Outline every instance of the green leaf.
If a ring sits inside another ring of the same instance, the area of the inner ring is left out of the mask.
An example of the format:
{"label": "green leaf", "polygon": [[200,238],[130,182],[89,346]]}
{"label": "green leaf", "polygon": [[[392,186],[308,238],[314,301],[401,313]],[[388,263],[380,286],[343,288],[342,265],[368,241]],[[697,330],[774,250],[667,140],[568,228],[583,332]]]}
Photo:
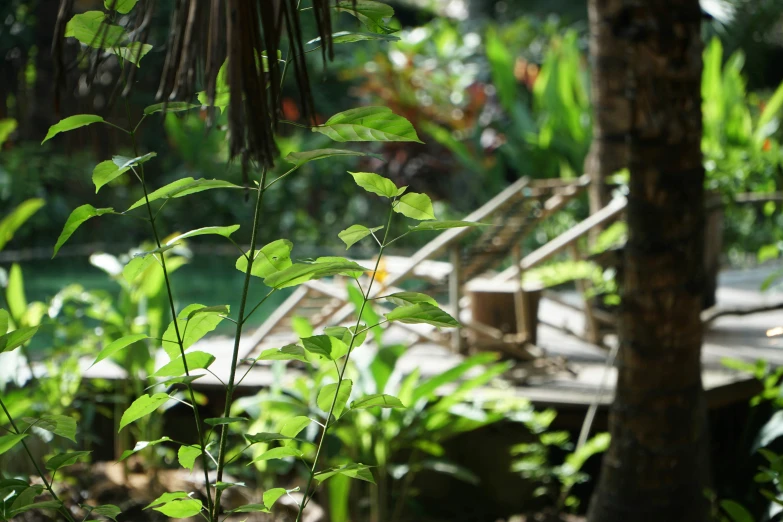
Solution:
{"label": "green leaf", "polygon": [[436,219],[431,200],[427,195],[419,193],[408,193],[403,195],[394,207],[393,210],[410,218],[418,220],[432,220]]}
{"label": "green leaf", "polygon": [[338,11],[345,12],[354,16],[365,25],[368,29],[374,33],[388,34],[396,30],[386,25],[386,20],[390,19],[394,14],[394,9],[390,6],[380,2],[369,0],[339,0],[334,8]]}
{"label": "green leaf", "polygon": [[279,272],[272,274],[264,279],[264,283],[271,288],[280,289],[298,285],[310,280],[339,275],[344,275],[353,276],[357,273],[368,272],[366,268],[362,267],[354,262],[341,258],[322,258],[314,263],[297,263]]}
{"label": "green leaf", "polygon": [[143,509],[148,509],[153,508],[165,504],[174,500],[185,499],[190,498],[188,494],[182,491],[176,492],[167,492],[163,494],[144,508]]}
{"label": "green leaf", "polygon": [[295,437],[313,421],[310,418],[305,416],[295,416],[295,417],[288,419],[281,424],[280,429],[280,434],[291,438]]}
{"label": "green leaf", "polygon": [[153,509],[171,518],[177,519],[194,517],[200,513],[202,508],[202,504],[200,500],[188,498],[189,499],[174,500],[154,508]]}
{"label": "green leaf", "polygon": [[381,226],[375,227],[371,229],[362,225],[354,224],[339,233],[338,236],[346,245],[346,250],[348,250],[351,246],[365,237],[385,227]]}
{"label": "green leaf", "polygon": [[83,114],[81,115],[76,115],[65,118],[56,124],[50,127],[46,136],[41,143],[44,143],[58,134],[62,132],[66,132],[74,129],[89,125],[93,123],[106,121],[103,118],[97,115]]}
{"label": "green leaf", "polygon": [[198,374],[200,375],[195,375],[175,377],[163,380],[149,386],[145,390],[145,391],[158,386],[164,386],[168,387],[174,384],[188,384],[193,382],[198,379],[202,378],[205,374]]}
{"label": "green leaf", "polygon": [[191,470],[194,468],[195,461],[202,453],[200,446],[196,445],[192,445],[188,446],[181,446],[178,451],[177,455],[178,461],[182,467]]}
{"label": "green leaf", "polygon": [[122,416],[118,432],[122,430],[127,425],[153,412],[159,407],[165,403],[170,399],[169,395],[165,393],[157,393],[152,396],[145,394],[136,399],[125,411]]}
{"label": "green leaf", "polygon": [[138,67],[140,67],[139,61],[152,50],[153,45],[139,42],[132,42],[126,46],[107,48],[106,52],[120,56],[124,60],[134,64]]}
{"label": "green leaf", "polygon": [[48,460],[45,465],[47,470],[54,471],[75,464],[79,459],[88,455],[92,452],[89,451],[76,451],[72,452],[68,452],[56,455]]}
{"label": "green leaf", "polygon": [[98,193],[99,189],[113,180],[117,178],[135,166],[148,161],[157,155],[154,151],[135,158],[129,158],[122,156],[114,156],[112,160],[103,161],[97,165],[93,171],[92,180],[96,188],[96,193]]}
{"label": "green leaf", "polygon": [[148,336],[141,334],[134,334],[125,336],[112,342],[101,350],[93,363],[91,367],[103,360],[113,355],[134,343],[148,338]]}
{"label": "green leaf", "polygon": [[193,351],[185,354],[185,360],[181,356],[171,361],[160,368],[150,376],[155,377],[177,377],[186,373],[184,363],[187,363],[188,372],[198,369],[207,369],[215,360],[215,356],[206,352],[198,351]]}
{"label": "green leaf", "polygon": [[103,208],[97,209],[91,205],[86,204],[79,207],[72,212],[67,220],[54,248],[53,259],[59,250],[77,229],[86,221],[94,217],[103,215],[109,213],[114,213],[114,208]]}
{"label": "green leaf", "polygon": [[90,515],[96,515],[105,517],[116,521],[116,517],[122,513],[121,509],[115,505],[107,504],[106,505],[96,506],[90,510]]}
{"label": "green leaf", "polygon": [[16,231],[34,214],[45,204],[45,200],[36,198],[34,199],[28,199],[16,207],[13,211],[0,221],[0,250],[2,250],[5,246],[13,237]]}
{"label": "green leaf", "polygon": [[[237,189],[241,189],[241,187],[226,181],[214,179],[201,179],[195,180],[191,177],[187,177],[175,181],[156,190],[149,194],[148,198],[150,202],[162,199],[178,198],[203,191],[222,188]],[[142,206],[146,204],[146,198],[141,198],[126,210],[129,211]]]}
{"label": "green leaf", "polygon": [[89,47],[101,49],[108,49],[116,46],[125,38],[125,32],[123,28],[117,25],[110,24],[106,22],[106,15],[101,11],[88,11],[73,16],[66,26],[64,37],[74,37],[81,43]]}
{"label": "green leaf", "polygon": [[264,505],[269,509],[271,509],[278,499],[284,495],[289,491],[283,488],[273,488],[264,492],[262,497]]}
{"label": "green leaf", "polygon": [[444,384],[450,383],[456,381],[463,375],[473,367],[484,364],[488,364],[497,360],[498,356],[496,353],[484,353],[469,358],[457,365],[427,380],[420,384],[413,390],[412,397],[408,404],[414,404],[423,398],[428,397]]}
{"label": "green leaf", "polygon": [[364,409],[376,407],[387,408],[406,408],[399,399],[393,396],[385,394],[373,394],[354,401],[349,408],[353,410],[360,409]]}
{"label": "green leaf", "polygon": [[396,196],[399,189],[397,187],[392,181],[384,177],[374,173],[364,172],[349,172],[358,186],[369,192],[379,195],[383,197],[392,198]]}
{"label": "green leaf", "polygon": [[61,501],[51,500],[47,500],[49,501],[44,501],[28,504],[16,509],[11,510],[9,514],[12,517],[31,510],[44,509],[59,509],[62,505]]}
{"label": "green leaf", "polygon": [[0,455],[4,454],[24,439],[28,435],[25,433],[23,434],[12,434],[0,436]]}
{"label": "green leaf", "polygon": [[287,458],[288,457],[296,457],[300,458],[303,457],[303,452],[291,446],[283,446],[271,449],[263,453],[251,461],[248,465],[256,462],[263,461]]}
{"label": "green leaf", "polygon": [[[286,239],[278,239],[262,247],[255,253],[251,274],[261,278],[265,278],[292,266],[290,255],[293,248],[293,243]],[[249,251],[246,256],[241,256],[238,258],[235,265],[236,269],[244,273],[247,271]]]}
{"label": "green leaf", "polygon": [[295,439],[294,437],[285,435],[279,433],[265,432],[261,432],[254,434],[245,434],[245,438],[252,444],[261,443],[266,443],[274,441],[289,440]]}
{"label": "green leaf", "polygon": [[426,303],[435,306],[438,304],[433,298],[425,294],[414,292],[398,292],[384,297],[384,299],[397,306],[406,306],[412,304]]}
{"label": "green leaf", "polygon": [[[177,327],[182,338],[183,350],[186,350],[208,333],[214,330],[225,318],[223,307],[214,308],[198,304],[192,304],[182,310],[176,320],[176,326],[174,320],[169,324],[162,337],[162,346],[171,359],[181,356],[177,336]],[[193,313],[201,311],[199,314]]]}
{"label": "green leaf", "polygon": [[330,469],[315,474],[314,478],[319,484],[332,477],[338,474],[343,475],[348,477],[365,481],[375,484],[374,479],[370,471],[370,466],[362,464],[349,464],[343,466]]}
{"label": "green leaf", "polygon": [[447,313],[436,306],[425,302],[417,304],[399,307],[384,316],[390,321],[396,321],[409,324],[419,324],[423,323],[432,325],[438,327],[457,327],[461,324]]}
{"label": "green leaf", "polygon": [[23,345],[33,337],[38,330],[39,326],[33,327],[24,327],[10,332],[4,335],[0,336],[0,353],[12,351]]}
{"label": "green leaf", "polygon": [[120,457],[118,461],[120,462],[126,459],[132,455],[148,447],[154,446],[161,443],[173,441],[169,437],[165,436],[159,439],[151,441],[138,441],[132,450],[125,450]]}
{"label": "green leaf", "polygon": [[313,127],[311,131],[321,133],[338,142],[364,141],[379,142],[413,142],[424,143],[419,140],[415,130],[408,120],[395,114],[387,107],[372,106],[352,109],[336,114],[330,118],[322,125]]}
{"label": "green leaf", "polygon": [[56,414],[45,414],[38,418],[23,417],[23,419],[27,424],[32,425],[55,434],[62,437],[70,440],[76,442],[77,423],[75,419],[68,416]]}
{"label": "green leaf", "polygon": [[[335,418],[339,418],[350,396],[352,389],[352,381],[348,379],[343,379],[342,384],[338,389],[337,383],[328,384],[322,387],[317,397],[316,403],[320,409],[328,414],[334,401],[334,407],[333,414]],[[335,393],[337,395],[335,400]]]}
{"label": "green leaf", "polygon": [[123,278],[129,283],[133,283],[139,275],[145,271],[154,264],[159,262],[155,256],[151,255],[147,256],[134,256],[126,265],[123,269]]}
{"label": "green leaf", "polygon": [[284,159],[285,161],[292,164],[297,168],[298,168],[309,162],[336,156],[366,156],[368,155],[362,152],[328,148],[323,149],[318,149],[300,152],[290,152]]}
{"label": "green leaf", "polygon": [[0,309],[0,335],[5,335],[8,331],[8,326],[10,317],[7,311],[3,309]]}
{"label": "green leaf", "polygon": [[125,14],[129,13],[135,6],[139,0],[104,0],[104,5],[107,10],[114,8],[118,13]]}
{"label": "green leaf", "polygon": [[366,325],[360,324],[358,330],[356,327],[332,326],[324,328],[324,333],[329,336],[338,338],[345,344],[350,346],[351,341],[354,332],[358,331],[360,332],[353,344],[353,348],[355,348],[362,345],[367,335],[367,331],[361,331],[366,329]]}
{"label": "green leaf", "polygon": [[738,503],[731,500],[722,500],[720,503],[721,508],[727,513],[732,522],[755,522],[755,520],[748,510]]}
{"label": "green leaf", "polygon": [[763,139],[765,136],[761,132],[778,114],[783,107],[783,83],[781,83],[767,102],[759,118],[757,125],[759,139]]}
{"label": "green leaf", "polygon": [[428,221],[426,222],[420,223],[414,226],[410,226],[409,229],[411,232],[420,231],[435,231],[456,228],[474,227],[485,226],[490,226],[489,224],[477,222],[459,221]]}
{"label": "green leaf", "polygon": [[17,121],[12,118],[2,118],[0,121],[0,148],[8,138],[16,129],[18,125]]}
{"label": "green leaf", "polygon": [[192,320],[195,316],[203,314],[214,314],[222,316],[228,316],[230,312],[230,305],[217,305],[206,307],[198,308],[189,312],[187,316],[188,321]]}
{"label": "green leaf", "polygon": [[5,296],[11,318],[16,320],[16,322],[21,322],[27,311],[28,305],[25,293],[23,273],[19,264],[15,263],[11,266],[8,276]]}
{"label": "green leaf", "polygon": [[208,235],[219,235],[228,238],[233,233],[240,228],[240,225],[225,226],[212,226],[195,229],[175,237],[165,243],[168,245],[172,245],[181,240],[195,236]]}
{"label": "green leaf", "polygon": [[295,344],[290,344],[280,348],[272,348],[262,351],[256,360],[297,360],[306,363],[308,363],[304,348]]}
{"label": "green leaf", "polygon": [[[389,34],[354,32],[341,31],[333,34],[332,37],[332,42],[335,44],[352,43],[360,41],[400,41],[399,37]],[[318,37],[308,42],[308,44],[315,44],[320,42],[322,38]]]}
{"label": "green leaf", "polygon": [[318,335],[316,336],[301,339],[303,345],[306,350],[315,355],[333,361],[345,356],[348,352],[348,345],[338,338],[327,335]]}
{"label": "green leaf", "polygon": [[167,103],[160,103],[148,106],[144,110],[144,115],[150,115],[159,112],[169,113],[186,111],[191,109],[200,107],[200,105],[177,101],[171,101]]}
{"label": "green leaf", "polygon": [[228,513],[243,513],[262,512],[267,513],[271,511],[263,504],[247,504],[225,512]]}
{"label": "green leaf", "polygon": [[217,417],[215,418],[210,418],[204,419],[204,422],[209,425],[214,427],[215,426],[222,425],[231,424],[239,422],[246,422],[249,420],[244,417]]}

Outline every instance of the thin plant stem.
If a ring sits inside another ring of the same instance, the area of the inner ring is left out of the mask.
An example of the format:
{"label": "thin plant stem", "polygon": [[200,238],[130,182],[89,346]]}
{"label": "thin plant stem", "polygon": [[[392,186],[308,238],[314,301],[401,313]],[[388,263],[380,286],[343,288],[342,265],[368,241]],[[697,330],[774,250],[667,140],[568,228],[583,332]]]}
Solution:
{"label": "thin plant stem", "polygon": [[[59,511],[71,522],[75,522],[73,518],[68,510],[59,498],[53,489],[51,482],[47,481],[45,475],[41,469],[26,443],[25,440],[21,440],[21,443],[30,460],[33,464],[45,487],[52,496],[54,500],[60,503]],[[8,419],[14,432],[17,434],[21,434],[16,424],[2,399],[0,395],[0,406]]]}
{"label": "thin plant stem", "polygon": [[245,324],[252,314],[276,291],[277,290],[273,289],[257,303],[251,311],[247,313],[245,317],[240,317],[239,323]]}
{"label": "thin plant stem", "polygon": [[[201,427],[201,421],[193,388],[191,383],[187,381],[186,385],[192,403],[197,435],[202,453],[202,462],[208,506],[211,510],[212,504],[212,497],[210,487],[206,446]],[[190,377],[190,374],[184,348],[183,338],[180,332],[171,283],[165,260],[165,255],[161,254],[160,259],[166,287],[169,305],[178,345],[186,377]],[[162,245],[149,199],[148,189],[146,184],[144,164],[142,162],[139,166],[142,187],[151,227],[157,248],[160,249]],[[133,131],[129,132],[131,139],[135,157],[139,156],[136,136],[136,127]],[[129,105],[126,98],[125,107],[129,125],[132,125]]]}
{"label": "thin plant stem", "polygon": [[[339,393],[355,342],[358,335],[354,334],[351,338],[345,360],[339,373],[337,384],[331,405],[325,421],[312,466],[310,470],[307,485],[304,490],[303,497],[297,513],[296,522],[300,522],[306,505],[309,500],[311,486],[315,476],[318,463],[322,448],[330,426]],[[366,291],[363,295],[362,305],[360,307],[357,320],[354,331],[358,331],[362,318],[364,310],[368,302],[372,288],[384,250],[393,214],[393,206],[391,206],[389,212],[383,242],[380,247],[378,257],[374,268]]]}
{"label": "thin plant stem", "polygon": [[[245,317],[245,310],[247,302],[258,235],[258,230],[267,173],[267,168],[263,167],[254,210],[253,225],[251,233],[250,253],[248,257],[238,316],[239,320],[236,326],[230,373],[226,390],[226,397],[223,414],[223,418],[229,417],[236,385],[235,380],[239,354],[239,348]],[[224,471],[228,437],[228,424],[222,424],[220,430],[218,460],[216,476],[216,483],[221,482]],[[218,520],[220,513],[220,502],[222,490],[216,489],[212,516],[212,520]],[[272,290],[267,296],[271,295]]]}

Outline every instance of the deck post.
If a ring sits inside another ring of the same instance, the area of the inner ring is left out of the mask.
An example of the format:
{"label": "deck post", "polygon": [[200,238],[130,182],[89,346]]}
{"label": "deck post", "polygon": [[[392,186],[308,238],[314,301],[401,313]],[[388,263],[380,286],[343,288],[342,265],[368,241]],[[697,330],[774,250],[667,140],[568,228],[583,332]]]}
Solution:
{"label": "deck post", "polygon": [[[461,262],[459,245],[455,243],[450,249],[450,261],[452,266],[452,270],[449,276],[449,297],[451,310],[455,319],[460,321],[461,277]],[[464,347],[461,328],[457,327],[452,334],[452,351],[455,353],[462,353]]]}
{"label": "deck post", "polygon": [[529,332],[526,326],[526,307],[523,284],[522,282],[524,274],[522,270],[522,249],[521,244],[517,243],[512,249],[512,254],[514,265],[520,268],[517,274],[516,289],[514,293],[514,304],[516,319],[517,332],[518,336],[526,342],[529,342],[532,338],[532,332]]}

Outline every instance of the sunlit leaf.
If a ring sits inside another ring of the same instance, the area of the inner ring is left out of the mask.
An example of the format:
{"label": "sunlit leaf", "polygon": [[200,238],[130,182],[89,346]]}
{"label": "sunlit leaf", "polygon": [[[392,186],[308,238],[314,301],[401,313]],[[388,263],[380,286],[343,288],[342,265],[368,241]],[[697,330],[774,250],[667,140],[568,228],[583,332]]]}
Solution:
{"label": "sunlit leaf", "polygon": [[200,105],[186,102],[176,101],[171,101],[167,103],[160,103],[148,106],[144,110],[144,114],[149,115],[159,112],[169,113],[186,111],[195,108],[200,107]]}
{"label": "sunlit leaf", "polygon": [[177,334],[177,329],[182,340],[182,349],[186,350],[218,326],[225,318],[225,306],[215,308],[197,304],[193,304],[186,307],[180,312],[175,324],[174,320],[169,324],[162,337],[164,351],[173,359],[181,355]]}
{"label": "sunlit leaf", "polygon": [[327,335],[319,335],[301,339],[304,348],[309,352],[317,356],[322,357],[328,360],[336,360],[344,356],[348,353],[348,346],[338,338]]}
{"label": "sunlit leaf", "polygon": [[83,13],[74,15],[67,24],[64,36],[76,38],[79,42],[93,48],[106,49],[117,46],[125,38],[125,30],[120,26],[107,23],[106,14],[101,11],[88,11]]}
{"label": "sunlit leaf", "polygon": [[339,233],[338,236],[346,245],[346,250],[350,248],[355,243],[377,231],[383,229],[383,226],[375,227],[371,229],[362,225],[354,224]]}
{"label": "sunlit leaf", "polygon": [[154,377],[177,377],[186,373],[185,364],[186,362],[188,372],[198,369],[207,369],[215,360],[215,356],[206,352],[198,351],[193,351],[185,354],[185,360],[181,356],[171,361],[160,368],[151,376]]}
{"label": "sunlit leaf", "polygon": [[97,209],[91,205],[86,204],[79,207],[72,212],[67,220],[54,248],[54,252],[52,257],[56,256],[58,251],[78,228],[82,224],[86,221],[94,217],[114,212],[114,208],[103,208]]}
{"label": "sunlit leaf", "polygon": [[282,446],[280,447],[274,448],[264,452],[251,461],[248,465],[256,462],[270,460],[281,459],[289,457],[302,457],[303,453],[299,450],[290,446]]}
{"label": "sunlit leaf", "polygon": [[120,419],[119,432],[127,425],[153,412],[159,407],[165,403],[170,399],[169,395],[165,393],[157,393],[152,396],[145,394],[136,399],[125,411]]}
{"label": "sunlit leaf", "polygon": [[438,303],[433,298],[425,294],[414,292],[396,292],[398,293],[390,294],[384,297],[389,302],[398,306],[405,306],[413,304],[426,303],[437,307]]}
{"label": "sunlit leaf", "polygon": [[134,343],[149,338],[143,334],[133,334],[131,335],[125,336],[112,342],[101,350],[91,366],[92,366],[105,359],[113,355]]}
{"label": "sunlit leaf", "polygon": [[352,15],[359,19],[368,29],[374,33],[388,34],[396,30],[386,25],[387,21],[394,15],[394,9],[389,5],[379,2],[371,0],[339,0],[336,4],[335,9]]}
{"label": "sunlit leaf", "polygon": [[281,424],[280,429],[280,434],[289,437],[295,437],[313,421],[310,418],[305,416],[295,416],[295,417],[288,419]]}
{"label": "sunlit leaf", "polygon": [[55,434],[70,440],[76,442],[77,423],[75,419],[68,416],[56,414],[45,414],[38,418],[24,417],[23,420],[28,424]]}
{"label": "sunlit leaf", "polygon": [[344,409],[352,390],[352,381],[348,379],[343,379],[342,384],[338,387],[337,383],[328,384],[322,387],[318,394],[316,402],[320,409],[328,414],[333,403],[335,408],[332,412],[335,417],[339,418]]}
{"label": "sunlit leaf", "polygon": [[188,518],[196,516],[201,512],[202,504],[200,500],[189,498],[186,499],[174,500],[153,508],[151,508],[173,519]]}
{"label": "sunlit leaf", "polygon": [[24,317],[27,312],[28,306],[25,290],[23,274],[21,267],[18,263],[13,263],[9,272],[5,292],[5,298],[11,318],[15,318],[18,323]]}
{"label": "sunlit leaf", "polygon": [[37,331],[39,327],[24,327],[10,332],[4,335],[0,336],[0,353],[12,351],[23,345],[33,337]]}
{"label": "sunlit leaf", "polygon": [[[332,43],[337,44],[352,43],[360,41],[400,41],[399,37],[390,34],[372,33],[354,32],[343,31],[332,34]],[[322,38],[318,37],[306,43],[311,44],[320,43],[321,39]]]}
{"label": "sunlit leaf", "polygon": [[215,418],[210,418],[204,419],[204,423],[214,427],[215,426],[230,424],[241,422],[246,422],[249,420],[244,417],[217,417]]}
{"label": "sunlit leaf", "polygon": [[297,168],[309,162],[336,156],[365,156],[369,155],[362,152],[338,149],[327,148],[298,152],[290,152],[284,159],[285,161],[292,164]]}
{"label": "sunlit leaf", "polygon": [[0,455],[4,454],[11,449],[17,444],[23,440],[28,435],[25,433],[23,434],[11,434],[0,436]]}
{"label": "sunlit leaf", "polygon": [[274,441],[291,440],[295,437],[281,434],[282,433],[262,432],[254,434],[246,434],[245,437],[251,444],[262,443],[266,443]]}
{"label": "sunlit leaf", "polygon": [[173,441],[168,437],[165,436],[159,439],[151,441],[138,441],[132,450],[125,450],[120,457],[118,461],[123,461],[132,455],[148,447],[154,446],[161,443]]}
{"label": "sunlit leaf", "polygon": [[426,221],[409,227],[409,231],[435,231],[456,228],[490,226],[489,224],[476,222],[460,221]]}
{"label": "sunlit leaf", "polygon": [[16,231],[34,214],[46,203],[43,199],[36,198],[34,199],[28,199],[19,205],[9,214],[0,221],[0,250],[2,250],[5,246],[13,237]]}
{"label": "sunlit leaf", "polygon": [[140,67],[140,60],[153,49],[153,45],[139,42],[132,42],[126,46],[107,48],[106,52],[120,56],[124,60],[134,64],[138,67]]}
{"label": "sunlit leaf", "polygon": [[75,464],[79,459],[88,455],[92,452],[89,451],[76,451],[72,452],[66,452],[54,456],[47,461],[45,465],[47,470],[54,471]]}
{"label": "sunlit leaf", "polygon": [[183,445],[179,449],[177,453],[177,459],[181,466],[192,471],[196,460],[202,453],[200,446],[196,445],[191,445],[187,446]]}
{"label": "sunlit leaf", "polygon": [[[203,191],[222,188],[233,189],[241,189],[242,187],[223,180],[211,179],[200,179],[196,180],[191,177],[187,177],[175,181],[156,190],[148,195],[149,202],[155,201],[159,199],[163,199],[178,198]],[[141,198],[126,210],[129,211],[147,204],[147,199]]]}
{"label": "sunlit leaf", "polygon": [[319,132],[338,142],[364,141],[381,142],[415,142],[422,143],[419,139],[415,130],[408,120],[395,114],[387,107],[372,106],[352,109],[334,115],[323,124],[312,128],[313,132]]}
{"label": "sunlit leaf", "polygon": [[338,326],[332,326],[324,328],[324,333],[329,336],[338,338],[345,344],[350,346],[352,338],[354,337],[354,333],[358,331],[359,333],[353,341],[353,348],[355,348],[362,345],[367,336],[366,325],[360,324],[358,329],[354,326],[350,327]]}
{"label": "sunlit leaf", "polygon": [[279,272],[272,274],[264,279],[264,283],[271,288],[280,289],[298,285],[310,280],[339,275],[345,275],[352,276],[358,273],[365,273],[367,269],[351,261],[340,258],[331,258],[332,260],[310,263],[297,263]]}
{"label": "sunlit leaf", "polygon": [[392,181],[384,177],[374,173],[364,172],[349,172],[358,186],[369,192],[379,195],[383,197],[392,198],[396,196],[399,189],[397,187]]}
{"label": "sunlit leaf", "polygon": [[105,161],[98,164],[93,171],[92,178],[97,194],[99,189],[111,181],[122,175],[133,167],[148,161],[158,154],[155,152],[151,152],[135,158],[130,158],[122,156],[114,156],[112,160]]}
{"label": "sunlit leaf", "polygon": [[394,207],[393,210],[410,218],[418,220],[432,220],[436,219],[430,198],[424,194],[411,192],[403,195]]}
{"label": "sunlit leaf", "polygon": [[225,226],[212,226],[195,229],[175,237],[167,241],[167,245],[172,245],[181,240],[196,236],[207,235],[219,235],[228,238],[233,233],[240,228],[240,225]]}
{"label": "sunlit leaf", "polygon": [[104,5],[107,10],[114,9],[121,14],[126,14],[130,12],[135,6],[139,0],[104,0]]}
{"label": "sunlit leaf", "polygon": [[332,477],[338,474],[343,475],[348,477],[365,481],[375,484],[374,479],[370,470],[370,466],[362,464],[349,464],[347,465],[323,471],[315,474],[314,478],[319,484]]}
{"label": "sunlit leaf", "polygon": [[8,138],[17,128],[18,124],[16,120],[12,118],[2,118],[0,121],[0,148]]}
{"label": "sunlit leaf", "polygon": [[[253,261],[253,265],[251,270],[251,274],[261,278],[265,278],[292,266],[290,255],[293,248],[293,243],[286,239],[278,239],[262,247],[256,251]],[[247,271],[248,259],[244,256],[240,256],[236,262],[235,267],[243,273]],[[245,254],[249,257],[249,252]]]}
{"label": "sunlit leaf", "polygon": [[198,374],[200,375],[195,375],[175,377],[163,380],[149,386],[145,390],[145,391],[158,386],[162,386],[167,387],[176,384],[189,384],[205,376],[202,374]]}
{"label": "sunlit leaf", "polygon": [[387,408],[406,408],[399,399],[393,396],[385,394],[373,394],[375,395],[370,395],[357,400],[351,403],[350,409],[354,410],[359,409],[364,409],[376,407]]}
{"label": "sunlit leaf", "polygon": [[425,302],[417,304],[399,307],[385,315],[389,321],[397,321],[409,324],[418,324],[423,323],[432,325],[438,327],[457,327],[461,324],[447,313],[436,306]]}
{"label": "sunlit leaf", "polygon": [[76,115],[65,118],[56,124],[50,127],[47,134],[43,140],[42,144],[61,132],[65,132],[98,122],[103,122],[104,120],[101,116],[86,114]]}
{"label": "sunlit leaf", "polygon": [[4,335],[8,332],[8,328],[9,322],[10,317],[7,311],[3,309],[0,309],[0,335]]}
{"label": "sunlit leaf", "polygon": [[295,344],[290,344],[280,348],[272,348],[262,351],[256,360],[297,360],[306,363],[308,362],[304,348]]}

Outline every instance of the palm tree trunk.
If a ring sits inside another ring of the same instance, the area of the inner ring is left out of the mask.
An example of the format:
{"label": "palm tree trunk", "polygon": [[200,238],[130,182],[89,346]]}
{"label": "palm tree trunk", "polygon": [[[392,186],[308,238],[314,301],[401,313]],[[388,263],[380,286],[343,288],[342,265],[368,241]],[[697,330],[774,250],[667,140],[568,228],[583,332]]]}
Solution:
{"label": "palm tree trunk", "polygon": [[700,148],[701,130],[700,89],[701,65],[700,12],[698,0],[626,0],[623,16],[629,32],[630,104],[632,117],[629,139],[630,192],[628,210],[629,240],[626,249],[621,313],[619,370],[616,395],[610,418],[612,443],[605,457],[599,483],[587,517],[590,522],[635,521],[699,522],[708,521],[708,506],[702,491],[708,484],[708,458],[709,446],[704,395],[701,382],[700,350],[702,337],[700,314],[704,275],[703,252],[704,208],[703,173]]}

